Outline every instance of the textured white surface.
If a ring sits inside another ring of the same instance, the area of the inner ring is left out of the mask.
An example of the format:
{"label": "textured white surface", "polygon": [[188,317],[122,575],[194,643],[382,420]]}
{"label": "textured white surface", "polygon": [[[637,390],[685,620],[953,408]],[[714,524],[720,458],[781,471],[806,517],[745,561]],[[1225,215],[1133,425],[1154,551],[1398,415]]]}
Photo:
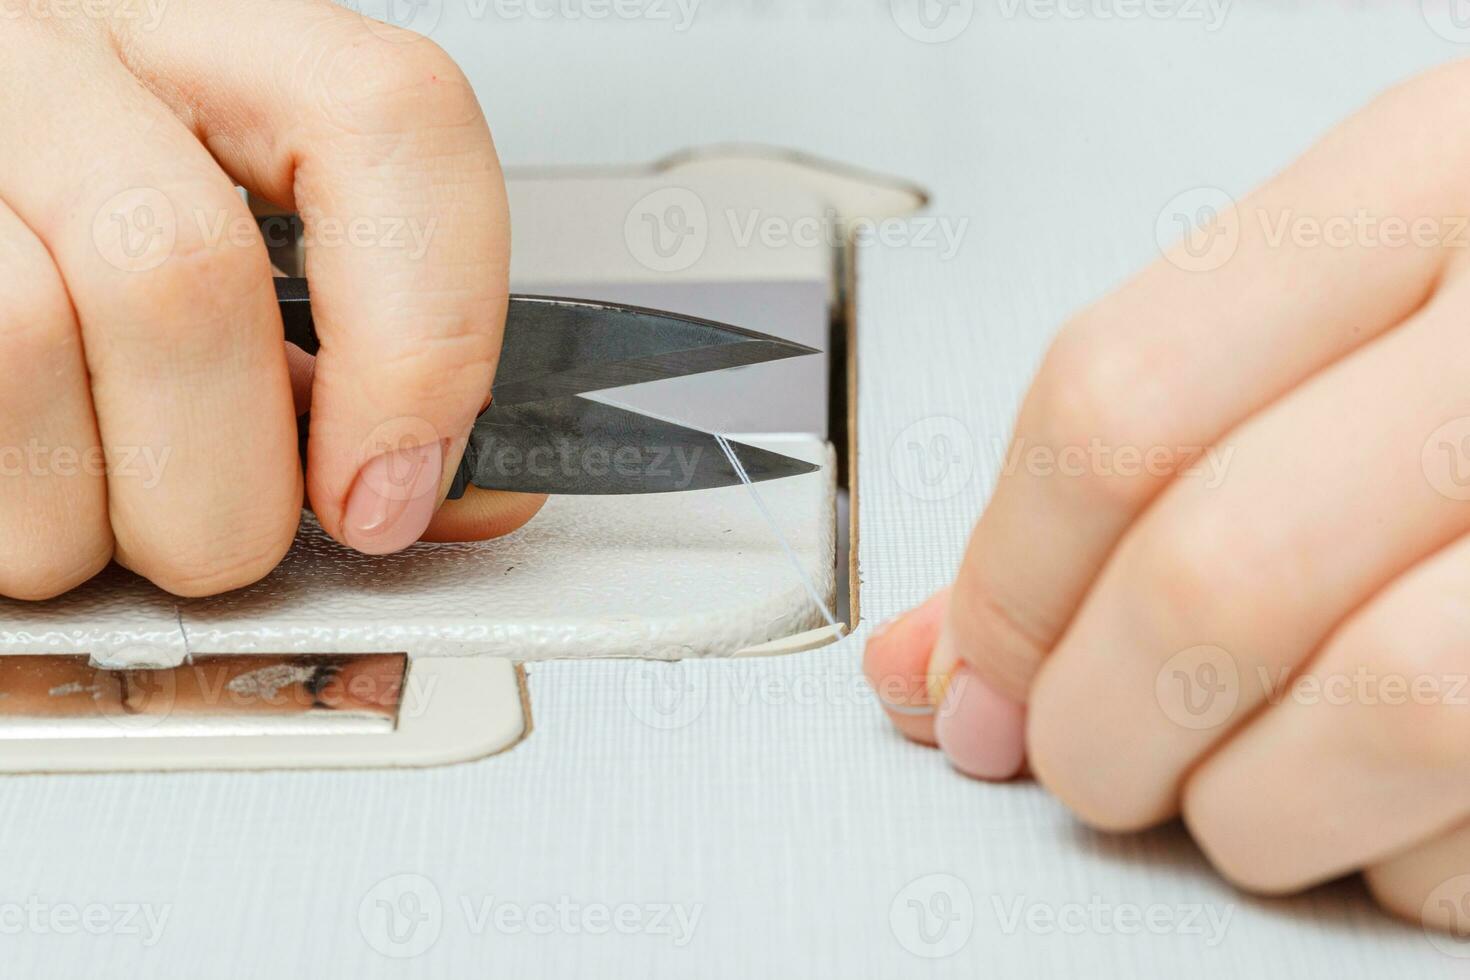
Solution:
{"label": "textured white surface", "polygon": [[[11,778],[0,793],[0,902],[171,904],[162,938],[28,930],[3,938],[7,976],[687,977],[1438,977],[1465,973],[1417,930],[1379,917],[1352,882],[1286,901],[1247,900],[1219,883],[1177,830],[1116,839],[1083,832],[1034,786],[983,787],[955,777],[935,755],[891,734],[857,678],[861,635],[824,651],[760,661],[551,663],[530,668],[536,731],[515,751],[476,765],[420,772]],[[1458,52],[1427,29],[1412,2],[1387,11],[1351,3],[1233,4],[1218,32],[1193,21],[1004,16],[991,4],[949,45],[919,44],[896,29],[883,4],[749,3],[704,8],[686,34],[667,24],[494,18],[472,22],[449,8],[437,36],[465,62],[487,105],[502,153],[514,164],[640,162],[687,144],[740,138],[789,144],[926,182],[936,214],[972,220],[962,251],[947,263],[919,249],[870,248],[861,258],[863,602],[870,621],[918,601],[952,573],[1028,374],[1057,322],[1156,253],[1154,220],[1172,195],[1203,183],[1243,192],[1385,84]],[[700,903],[703,912],[687,946],[660,935],[478,928],[483,901],[502,903]],[[1016,901],[1059,909],[1097,904],[1231,911],[1222,942],[1180,928],[1154,935],[1007,927]],[[974,900],[973,931],[951,958],[918,958],[893,935],[889,911],[908,916],[906,884],[934,873],[957,877]],[[954,416],[974,436],[973,477],[943,500],[914,494],[912,461],[890,450],[906,427],[934,415]],[[381,955],[360,928],[385,878],[442,903],[414,936],[433,943],[415,959]]]}
{"label": "textured white surface", "polygon": [[[0,653],[89,653],[110,663],[177,664],[187,653],[402,653],[417,656],[490,656],[525,661],[573,656],[671,659],[729,653],[820,625],[823,619],[746,488],[737,486],[678,494],[619,497],[554,497],[531,524],[504,539],[466,544],[420,544],[391,557],[370,557],[344,550],[309,519],[289,554],[268,578],[246,589],[206,599],[174,600],[138,577],[115,567],[54,604],[0,602]],[[826,466],[815,472],[757,488],[813,585],[829,602],[834,582],[834,490],[829,448],[812,436],[765,436],[745,441]]]}

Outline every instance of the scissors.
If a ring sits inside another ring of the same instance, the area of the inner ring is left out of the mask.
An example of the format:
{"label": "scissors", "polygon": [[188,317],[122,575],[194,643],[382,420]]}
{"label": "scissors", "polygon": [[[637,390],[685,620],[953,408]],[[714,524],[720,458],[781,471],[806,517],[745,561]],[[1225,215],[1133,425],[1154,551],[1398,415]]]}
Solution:
{"label": "scissors", "polygon": [[[818,465],[580,396],[598,390],[820,353],[805,345],[709,320],[602,302],[514,294],[509,300],[502,347],[489,407],[476,418],[448,499],[459,499],[467,487],[545,494],[641,494],[725,487],[743,482],[723,446],[727,446],[752,483],[814,472]],[[305,278],[277,277],[275,283],[287,340],[314,356],[319,349]],[[303,459],[310,419],[303,415],[299,425]]]}

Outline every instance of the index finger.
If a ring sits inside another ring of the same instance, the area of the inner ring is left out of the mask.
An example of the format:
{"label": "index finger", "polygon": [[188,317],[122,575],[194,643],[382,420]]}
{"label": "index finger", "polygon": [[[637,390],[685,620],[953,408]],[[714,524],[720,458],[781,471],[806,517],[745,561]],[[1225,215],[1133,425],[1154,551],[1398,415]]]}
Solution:
{"label": "index finger", "polygon": [[[1413,222],[1465,212],[1457,155],[1420,138],[1423,132],[1460,132],[1453,102],[1433,93],[1463,87],[1467,69],[1455,66],[1394,90],[1332,133],[1293,166],[1236,206],[1226,198],[1218,214],[1129,283],[1063,328],[1022,406],[1001,477],[969,543],[930,663],[931,700],[968,691],[975,705],[1024,704],[1035,671],[1059,639],[1121,536],[1167,484],[1182,477],[1225,479],[1229,447],[1215,445],[1228,430],[1308,377],[1407,318],[1431,294],[1451,255],[1443,241],[1392,249],[1365,238],[1334,246],[1276,233],[1295,214],[1320,220],[1363,213]],[[1007,772],[993,771],[994,754],[967,748],[966,732],[983,726],[960,707],[946,703],[938,716],[937,740],[960,768],[986,778],[1008,778],[1020,764],[1020,753],[1005,753]],[[951,675],[965,677],[965,685],[946,684]],[[1017,726],[1022,714],[1006,709]]]}
{"label": "index finger", "polygon": [[333,4],[280,0],[265,17],[258,6],[192,3],[171,7],[159,29],[135,34],[126,50],[149,70],[139,73],[189,121],[230,176],[266,200],[302,213],[314,316],[321,341],[312,394],[306,492],[322,526],[340,542],[369,553],[393,552],[419,539],[442,501],[474,419],[489,400],[508,295],[509,220],[501,170],[483,113],[465,76],[443,51],[427,39],[372,22]]}

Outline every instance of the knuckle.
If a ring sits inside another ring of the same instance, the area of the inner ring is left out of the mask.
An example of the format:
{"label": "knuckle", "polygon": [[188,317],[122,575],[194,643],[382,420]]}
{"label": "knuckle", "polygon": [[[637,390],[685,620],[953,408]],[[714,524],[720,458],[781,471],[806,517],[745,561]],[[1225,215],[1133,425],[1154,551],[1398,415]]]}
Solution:
{"label": "knuckle", "polygon": [[[1139,533],[1124,543],[1120,557],[1124,574],[1148,599],[1152,614],[1163,624],[1201,629],[1229,620],[1231,610],[1254,607],[1261,616],[1268,611],[1259,604],[1273,601],[1256,586],[1262,579],[1252,542],[1233,521],[1213,510],[1193,508],[1160,510],[1158,519],[1142,525]],[[1200,635],[1197,643],[1216,642],[1213,635]]]}
{"label": "knuckle", "polygon": [[1348,624],[1329,644],[1321,662],[1332,664],[1341,681],[1340,690],[1357,699],[1360,722],[1339,728],[1350,744],[1347,749],[1394,768],[1408,764],[1433,771],[1454,771],[1470,764],[1470,712],[1465,709],[1470,690],[1463,654],[1463,641],[1452,635],[1450,624],[1463,623],[1468,613],[1464,608],[1449,618],[1426,609],[1409,616],[1389,605],[1370,610]]}
{"label": "knuckle", "polygon": [[56,267],[38,246],[36,250],[8,250],[0,255],[0,342],[4,344],[5,362],[15,364],[44,364],[54,361],[59,349],[76,348],[78,341],[70,300]]}
{"label": "knuckle", "polygon": [[1032,768],[1040,784],[1067,807],[1080,822],[1091,829],[1105,833],[1134,833],[1149,829],[1160,820],[1130,795],[1098,786],[1093,781],[1074,772],[1067,773],[1055,760],[1055,750],[1041,749],[1032,761]]}
{"label": "knuckle", "polygon": [[1470,88],[1470,59],[1458,58],[1423,70],[1392,86],[1377,97],[1374,104],[1396,112],[1411,107],[1420,115],[1426,106],[1444,113],[1463,122],[1465,113],[1464,97]]}
{"label": "knuckle", "polygon": [[1144,467],[1108,465],[1107,459],[1121,460],[1122,452],[1140,460],[1158,444],[1159,419],[1169,418],[1161,412],[1157,378],[1149,368],[1145,352],[1136,351],[1102,320],[1083,317],[1062,329],[1043,361],[1032,396],[1035,430],[1040,442],[1051,450],[1060,465],[1064,452],[1075,460],[1069,472],[1082,479],[1069,480],[1092,500],[1108,501],[1117,509],[1130,512],[1139,508],[1156,491],[1160,481]]}
{"label": "knuckle", "polygon": [[0,555],[0,595],[24,601],[38,601],[53,598],[67,592],[89,580],[106,566],[112,555],[112,543],[109,536],[102,534],[94,540],[78,542],[72,545],[58,544],[53,540],[18,545],[12,540]]}
{"label": "knuckle", "polygon": [[1071,801],[1068,805],[1080,822],[1092,829],[1105,833],[1121,834],[1142,832],[1155,826],[1161,821],[1149,812],[1132,804],[1130,800],[1103,795]]}
{"label": "knuckle", "polygon": [[214,203],[203,202],[178,210],[175,239],[165,259],[152,267],[128,270],[112,278],[107,301],[116,313],[115,328],[125,337],[128,331],[146,333],[148,341],[155,341],[159,331],[172,330],[179,335],[173,338],[186,343],[193,336],[212,335],[230,327],[229,321],[252,291],[260,289],[269,279],[269,264],[262,245],[254,237],[246,244],[228,235],[215,237],[206,230],[210,227],[254,225],[242,202],[232,194]]}
{"label": "knuckle", "polygon": [[[331,37],[321,61],[323,68],[318,84],[326,119],[346,133],[358,135],[400,134],[427,128],[465,125],[481,119],[480,107],[467,78],[451,57],[438,44],[413,34],[375,25],[371,33],[353,27]],[[387,32],[403,35],[392,39]]]}
{"label": "knuckle", "polygon": [[970,658],[972,667],[980,672],[987,683],[999,693],[1018,702],[1024,702],[1041,663],[1057,632],[1055,624],[1048,621],[1046,612],[1015,599],[1010,593],[1002,594],[984,578],[988,571],[981,562],[967,559],[958,576],[950,604],[949,616],[963,649],[984,651],[983,656]]}
{"label": "knuckle", "polygon": [[[164,590],[181,597],[205,597],[248,586],[263,579],[281,562],[293,541],[295,520],[288,523],[278,521],[262,522],[245,533],[214,531],[171,537],[167,546],[158,540],[119,544],[119,551],[126,556],[126,564]],[[233,528],[240,526],[223,521],[223,527]]]}
{"label": "knuckle", "polygon": [[1235,848],[1224,850],[1200,839],[1201,849],[1217,873],[1236,888],[1252,894],[1267,896],[1278,896],[1290,894],[1301,889],[1301,884],[1282,876],[1278,869],[1283,866],[1281,862],[1268,860],[1262,855],[1247,849]]}
{"label": "knuckle", "polygon": [[1253,798],[1243,798],[1238,789],[1208,763],[1185,783],[1180,802],[1181,817],[1190,834],[1217,872],[1238,888],[1256,894],[1280,894],[1295,890],[1297,882],[1290,878],[1292,863],[1280,853],[1285,838],[1279,829],[1260,826],[1260,818],[1270,816],[1252,805]]}
{"label": "knuckle", "polygon": [[[1411,169],[1422,177],[1420,187],[1452,192],[1463,206],[1467,189],[1465,170],[1470,157],[1470,137],[1467,133],[1467,92],[1470,88],[1470,60],[1462,58],[1429,68],[1386,89],[1344,125],[1375,140],[1369,159],[1391,159],[1394,168]],[[1443,140],[1423,144],[1409,137],[1428,128],[1444,134]]]}
{"label": "knuckle", "polygon": [[[1435,929],[1463,934],[1465,924],[1463,911],[1470,900],[1470,893],[1445,883],[1437,885],[1441,874],[1452,874],[1445,865],[1435,873],[1424,875],[1416,851],[1411,851],[1387,862],[1364,869],[1363,878],[1369,893],[1377,905],[1386,912],[1404,921]],[[1444,900],[1430,901],[1431,896]]]}
{"label": "knuckle", "polygon": [[1075,694],[1043,670],[1028,707],[1026,735],[1027,759],[1035,780],[1069,809],[1084,825],[1104,833],[1126,833],[1145,829],[1159,822],[1145,793],[1128,774],[1119,772],[1110,762],[1115,757],[1099,732],[1080,738],[1074,709]]}
{"label": "knuckle", "polygon": [[392,397],[382,399],[383,403],[413,406],[413,410],[430,417],[455,419],[466,413],[477,413],[489,391],[496,360],[494,342],[486,331],[465,328],[426,337],[419,336],[411,343],[400,345],[382,353],[374,369],[386,394],[391,392]]}

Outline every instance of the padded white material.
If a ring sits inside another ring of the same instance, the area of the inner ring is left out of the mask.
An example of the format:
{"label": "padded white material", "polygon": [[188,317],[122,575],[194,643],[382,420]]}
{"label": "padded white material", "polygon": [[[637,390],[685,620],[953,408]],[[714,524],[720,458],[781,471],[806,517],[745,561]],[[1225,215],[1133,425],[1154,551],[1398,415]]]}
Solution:
{"label": "padded white material", "polygon": [[[645,497],[554,497],[528,526],[500,540],[467,544],[421,544],[394,556],[374,557],[354,553],[332,541],[308,516],[288,557],[270,576],[250,588],[206,599],[178,600],[116,566],[58,601],[41,605],[0,601],[0,653],[86,653],[107,666],[176,665],[193,653],[404,653],[412,657],[484,655],[530,661],[566,657],[637,657],[671,659],[726,654],[818,626],[824,620],[745,486]],[[813,436],[736,437],[827,466],[815,473],[756,486],[819,594],[830,604],[834,581],[835,500],[831,450]]]}

